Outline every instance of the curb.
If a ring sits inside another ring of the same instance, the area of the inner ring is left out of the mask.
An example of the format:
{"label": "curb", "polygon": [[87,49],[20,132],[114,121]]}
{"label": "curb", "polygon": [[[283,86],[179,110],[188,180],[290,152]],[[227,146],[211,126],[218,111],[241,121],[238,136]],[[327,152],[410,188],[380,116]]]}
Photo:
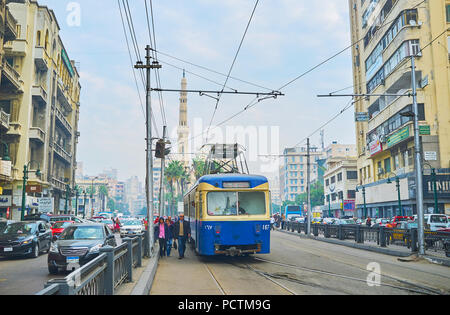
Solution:
{"label": "curb", "polygon": [[300,237],[328,243],[359,249],[375,252],[392,256],[403,257],[409,257],[414,253],[398,251],[385,248],[369,246],[356,243],[352,244],[353,243],[342,242],[338,240],[315,237],[316,236],[307,236],[304,234],[293,232],[282,230],[277,231],[288,234],[295,235]]}
{"label": "curb", "polygon": [[448,267],[450,267],[450,260],[427,255],[426,254],[423,258],[432,263]]}
{"label": "curb", "polygon": [[136,285],[133,289],[130,295],[149,295],[157,269],[159,260],[159,245],[156,243],[154,247],[154,253],[145,269],[142,273],[140,278]]}

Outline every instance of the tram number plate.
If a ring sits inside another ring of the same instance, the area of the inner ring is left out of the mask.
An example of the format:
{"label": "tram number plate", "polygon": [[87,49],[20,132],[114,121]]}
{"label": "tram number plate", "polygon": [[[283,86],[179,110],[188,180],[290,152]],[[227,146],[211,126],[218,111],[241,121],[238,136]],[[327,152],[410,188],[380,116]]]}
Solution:
{"label": "tram number plate", "polygon": [[262,230],[267,230],[265,231],[270,230],[270,225],[268,224],[266,225],[262,225]]}
{"label": "tram number plate", "polygon": [[213,228],[213,226],[211,225],[205,225],[205,229],[208,230],[212,230]]}

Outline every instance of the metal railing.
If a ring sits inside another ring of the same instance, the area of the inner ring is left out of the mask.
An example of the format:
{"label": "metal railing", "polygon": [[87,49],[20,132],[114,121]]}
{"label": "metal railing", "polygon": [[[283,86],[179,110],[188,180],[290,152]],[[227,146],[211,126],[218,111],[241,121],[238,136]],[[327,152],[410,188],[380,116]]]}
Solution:
{"label": "metal railing", "polygon": [[149,254],[146,243],[148,233],[144,233],[132,238],[124,238],[122,244],[114,248],[110,246],[106,246],[100,249],[100,255],[85,265],[71,273],[63,279],[53,279],[47,282],[44,289],[35,294],[38,295],[114,295],[115,290],[122,284],[127,282],[131,282],[133,278],[133,269],[142,266],[142,257]]}
{"label": "metal railing", "polygon": [[[362,244],[368,242],[376,243],[381,247],[386,247],[390,245],[394,245],[405,246],[413,252],[418,252],[418,244],[417,229],[406,229],[379,227],[371,227],[356,225],[311,224],[311,232],[315,237],[322,236],[325,238],[336,238],[340,240],[353,239],[358,243]],[[427,250],[445,252],[449,258],[450,253],[450,232],[445,232],[425,230],[425,245]],[[307,224],[303,223],[289,221],[285,221],[281,226],[282,229],[293,232],[306,233]]]}

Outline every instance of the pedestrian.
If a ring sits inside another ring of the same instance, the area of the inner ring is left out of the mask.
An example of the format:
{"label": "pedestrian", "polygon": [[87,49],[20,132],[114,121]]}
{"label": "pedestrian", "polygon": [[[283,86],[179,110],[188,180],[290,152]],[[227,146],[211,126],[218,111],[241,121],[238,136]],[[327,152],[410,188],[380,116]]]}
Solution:
{"label": "pedestrian", "polygon": [[115,221],[113,218],[114,227],[114,231],[115,233],[120,232],[120,222],[118,216]]}
{"label": "pedestrian", "polygon": [[371,227],[371,219],[369,216],[366,221],[366,223],[367,227]]}
{"label": "pedestrian", "polygon": [[184,218],[184,214],[182,213],[180,214],[179,215],[179,220],[174,224],[174,228],[173,230],[174,234],[174,238],[178,239],[178,249],[179,255],[178,259],[183,259],[184,257],[185,250],[186,244],[186,240],[190,239],[191,235],[191,231],[189,222],[185,221]]}
{"label": "pedestrian", "polygon": [[275,219],[273,215],[270,219],[270,226],[271,230],[274,230],[274,227]]}
{"label": "pedestrian", "polygon": [[285,216],[283,213],[281,216],[281,229],[284,229],[285,223]]}
{"label": "pedestrian", "polygon": [[166,220],[166,224],[168,227],[168,231],[167,244],[166,253],[167,251],[167,257],[169,257],[171,252],[172,244],[174,236],[173,233],[174,226],[173,225],[169,219],[168,217]]}
{"label": "pedestrian", "polygon": [[167,240],[169,236],[169,229],[163,218],[161,217],[158,224],[155,227],[155,239],[158,239],[160,247],[160,257],[162,257],[166,255]]}

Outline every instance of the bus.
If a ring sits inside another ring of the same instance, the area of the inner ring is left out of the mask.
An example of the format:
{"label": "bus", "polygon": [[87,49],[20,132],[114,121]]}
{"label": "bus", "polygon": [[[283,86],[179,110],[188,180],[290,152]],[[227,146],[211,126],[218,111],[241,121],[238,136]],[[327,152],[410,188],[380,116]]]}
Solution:
{"label": "bus", "polygon": [[287,205],[285,208],[285,216],[286,220],[288,220],[292,217],[299,217],[303,216],[303,214],[302,207],[297,205]]}

